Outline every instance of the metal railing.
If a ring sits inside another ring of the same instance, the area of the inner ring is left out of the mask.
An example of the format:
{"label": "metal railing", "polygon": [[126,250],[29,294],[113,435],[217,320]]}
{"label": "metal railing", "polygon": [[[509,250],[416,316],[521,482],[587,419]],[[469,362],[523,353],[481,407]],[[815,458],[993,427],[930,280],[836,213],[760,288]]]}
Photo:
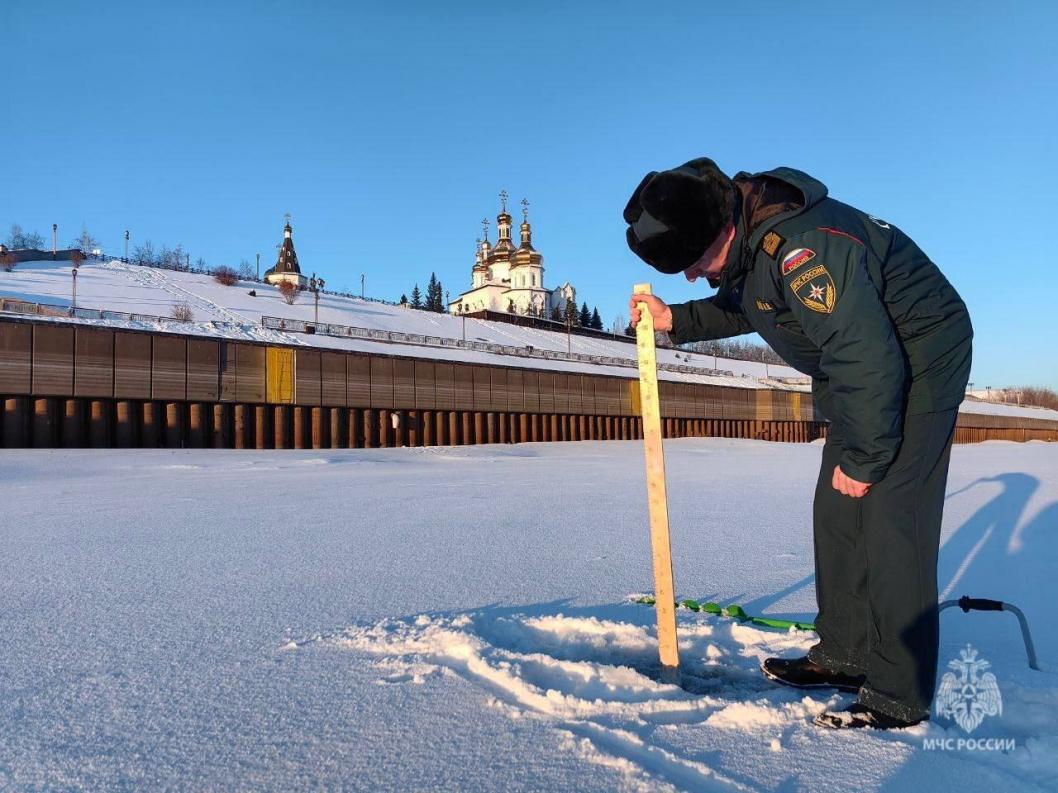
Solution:
{"label": "metal railing", "polygon": [[[8,298],[0,298],[0,312],[53,317],[124,322],[159,323],[182,325],[197,324],[192,320],[183,320],[171,316],[167,317],[137,313],[124,312],[101,309],[77,308],[53,304],[39,303]],[[238,324],[214,320],[206,323],[220,329],[239,329],[243,326]]]}
{"label": "metal railing", "polygon": [[[638,366],[636,359],[611,356],[605,356],[540,349],[528,345],[523,347],[476,341],[466,341],[452,338],[325,323],[316,323],[262,315],[261,325],[268,329],[286,332],[315,334],[343,338],[356,338],[384,342],[409,344],[419,346],[457,348],[512,356],[633,368]],[[737,377],[732,371],[697,367],[682,364],[657,363],[659,370],[697,375]]]}

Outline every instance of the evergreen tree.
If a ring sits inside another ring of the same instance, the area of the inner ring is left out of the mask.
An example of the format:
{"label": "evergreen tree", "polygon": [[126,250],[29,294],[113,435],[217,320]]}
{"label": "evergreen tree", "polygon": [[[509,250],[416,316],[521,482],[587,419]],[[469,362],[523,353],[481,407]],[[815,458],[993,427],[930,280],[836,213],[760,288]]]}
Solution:
{"label": "evergreen tree", "polygon": [[425,309],[431,311],[435,311],[438,283],[435,274],[431,272],[431,276],[428,283],[425,302]]}
{"label": "evergreen tree", "polygon": [[564,320],[563,313],[557,305],[551,309],[550,320],[557,322],[563,322]]}
{"label": "evergreen tree", "polygon": [[422,309],[423,305],[422,296],[417,283],[416,283],[412,291],[410,306],[415,309]]}
{"label": "evergreen tree", "polygon": [[428,285],[425,306],[426,310],[442,313],[445,311],[442,283],[436,277],[435,273],[431,273],[430,281]]}
{"label": "evergreen tree", "polygon": [[626,327],[624,332],[626,336],[635,337],[636,335],[636,327],[630,320]]}
{"label": "evergreen tree", "polygon": [[590,319],[590,328],[597,330],[603,330],[603,324],[596,305],[593,309]]}
{"label": "evergreen tree", "polygon": [[402,294],[399,301],[401,305],[407,305],[408,303],[408,299],[406,294]]}
{"label": "evergreen tree", "polygon": [[573,326],[577,325],[578,319],[578,314],[576,306],[572,299],[567,298],[565,314],[564,319],[567,325]]}
{"label": "evergreen tree", "polygon": [[583,327],[589,327],[591,323],[591,314],[588,309],[586,302],[583,302],[579,314],[579,324]]}

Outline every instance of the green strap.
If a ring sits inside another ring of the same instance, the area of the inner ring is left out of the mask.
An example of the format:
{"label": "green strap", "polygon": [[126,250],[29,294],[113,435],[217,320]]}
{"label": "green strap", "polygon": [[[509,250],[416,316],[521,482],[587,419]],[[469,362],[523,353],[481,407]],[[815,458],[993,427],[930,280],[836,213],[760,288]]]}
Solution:
{"label": "green strap", "polygon": [[[733,604],[723,607],[716,603],[711,602],[701,603],[692,599],[686,599],[676,603],[676,607],[683,607],[693,611],[725,616],[760,626],[784,629],[794,627],[800,630],[814,631],[815,627],[813,623],[747,615],[741,606]],[[637,598],[634,602],[644,605],[655,605],[656,601],[653,596],[645,596]]]}

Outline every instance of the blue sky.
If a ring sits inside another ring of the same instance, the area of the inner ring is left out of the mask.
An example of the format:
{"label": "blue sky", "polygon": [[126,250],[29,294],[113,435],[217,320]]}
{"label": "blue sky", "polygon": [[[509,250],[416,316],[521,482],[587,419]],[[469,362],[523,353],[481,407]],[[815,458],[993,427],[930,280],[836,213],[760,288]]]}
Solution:
{"label": "blue sky", "polygon": [[621,209],[643,173],[707,154],[730,173],[789,164],[825,181],[832,195],[903,227],[938,263],[970,305],[975,331],[975,385],[1038,384],[1058,387],[1053,291],[1055,247],[1058,5],[1051,3],[469,3],[73,3],[6,1],[0,7],[3,41],[0,230],[15,222],[46,235],[57,221],[65,243],[86,224],[110,251],[119,251],[125,227],[140,241],[183,246],[212,264],[273,259],[285,212],[292,212],[301,266],[325,276],[331,286],[357,289],[363,271],[369,294],[393,299],[436,272],[453,296],[467,287],[481,218],[496,216],[499,190],[530,199],[535,244],[544,255],[547,285],[569,280],[608,323],[624,310],[631,284],[646,279],[670,303],[709,295],[710,289],[649,271],[625,246]]}

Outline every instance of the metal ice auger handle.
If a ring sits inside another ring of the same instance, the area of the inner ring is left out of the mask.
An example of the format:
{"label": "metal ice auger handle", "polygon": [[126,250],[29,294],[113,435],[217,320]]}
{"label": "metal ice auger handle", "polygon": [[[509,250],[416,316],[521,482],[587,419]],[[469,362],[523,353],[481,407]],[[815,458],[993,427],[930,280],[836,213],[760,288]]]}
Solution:
{"label": "metal ice auger handle", "polygon": [[972,610],[989,611],[1008,611],[1016,615],[1019,622],[1025,646],[1029,668],[1039,671],[1036,656],[1027,620],[1022,610],[1011,604],[1001,601],[979,598],[972,598],[964,595],[958,600],[949,600],[939,603],[938,613],[947,608],[958,606],[966,613]]}

